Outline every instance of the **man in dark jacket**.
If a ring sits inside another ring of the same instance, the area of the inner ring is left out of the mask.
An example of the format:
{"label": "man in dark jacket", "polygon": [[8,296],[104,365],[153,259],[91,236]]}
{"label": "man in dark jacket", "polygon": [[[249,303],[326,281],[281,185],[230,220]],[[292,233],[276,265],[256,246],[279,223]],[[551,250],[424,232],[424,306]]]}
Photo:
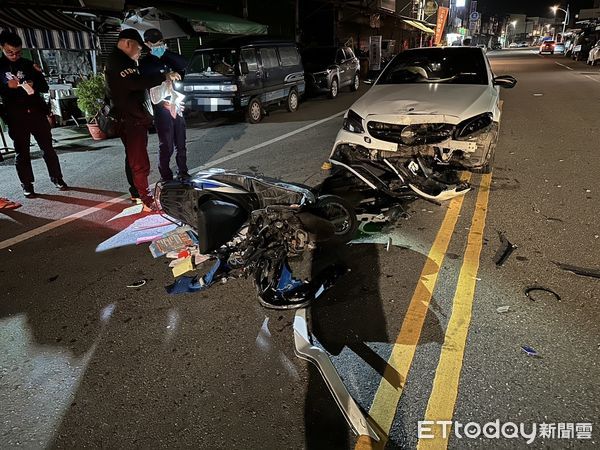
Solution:
{"label": "man in dark jacket", "polygon": [[135,29],[125,29],[119,33],[117,45],[107,61],[106,76],[109,96],[112,100],[115,112],[120,121],[121,129],[121,137],[126,153],[126,172],[132,197],[139,196],[144,204],[147,210],[154,210],[154,200],[149,188],[148,178],[150,171],[150,166],[147,149],[148,137],[148,130],[152,123],[153,116],[151,104],[147,90],[152,87],[159,85],[166,80],[171,81],[181,79],[177,73],[170,72],[144,76],[138,71],[138,61],[144,44],[140,34]]}
{"label": "man in dark jacket", "polygon": [[[173,180],[173,173],[170,167],[171,156],[176,152],[176,162],[178,169],[178,178],[188,178],[186,147],[186,128],[185,121],[182,115],[182,108],[171,104],[177,99],[167,98],[154,106],[154,113],[155,125],[159,139],[159,162],[158,166],[162,181]],[[150,51],[145,57],[141,59],[139,68],[142,75],[152,76],[158,73],[177,72],[183,78],[188,61],[183,56],[167,50],[161,31],[155,28],[144,31],[144,40]]]}
{"label": "man in dark jacket", "polygon": [[60,189],[65,191],[68,187],[64,181],[58,157],[52,145],[51,128],[48,119],[49,110],[47,105],[40,94],[49,92],[49,88],[40,68],[31,61],[21,57],[22,49],[22,40],[15,32],[3,31],[0,35],[0,43],[3,54],[0,60],[0,93],[3,103],[4,118],[8,126],[9,134],[13,141],[16,154],[15,163],[17,173],[23,188],[23,192],[26,197],[33,197],[35,194],[33,185],[34,179],[30,155],[30,140],[32,134],[41,149],[52,182]]}

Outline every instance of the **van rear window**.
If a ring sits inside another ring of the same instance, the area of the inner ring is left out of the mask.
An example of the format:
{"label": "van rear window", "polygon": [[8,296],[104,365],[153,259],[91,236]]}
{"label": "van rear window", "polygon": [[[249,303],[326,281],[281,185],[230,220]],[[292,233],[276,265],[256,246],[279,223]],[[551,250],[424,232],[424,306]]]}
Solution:
{"label": "van rear window", "polygon": [[279,53],[282,65],[285,66],[294,66],[300,64],[300,60],[298,52],[295,47],[290,46],[288,47],[279,47]]}

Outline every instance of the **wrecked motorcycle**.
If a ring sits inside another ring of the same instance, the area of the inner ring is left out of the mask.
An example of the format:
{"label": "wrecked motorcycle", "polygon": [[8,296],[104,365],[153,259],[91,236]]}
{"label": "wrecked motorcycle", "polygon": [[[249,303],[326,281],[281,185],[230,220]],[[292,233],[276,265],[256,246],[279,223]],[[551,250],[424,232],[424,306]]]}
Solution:
{"label": "wrecked motorcycle", "polygon": [[319,242],[345,243],[353,239],[359,226],[352,204],[337,195],[324,195],[311,188],[264,177],[246,175],[231,171],[214,169],[199,173],[189,180],[158,183],[155,197],[160,208],[169,216],[191,227],[194,231],[199,253],[212,258],[213,266],[198,282],[198,290],[231,277],[251,277],[256,287],[260,304],[271,309],[295,309],[294,326],[295,355],[316,365],[339,408],[353,431],[359,435],[365,435],[376,441],[380,439],[376,431],[348,391],[327,354],[321,347],[314,345],[310,331],[306,307],[330,287],[347,269],[333,265],[316,272],[311,256]]}
{"label": "wrecked motorcycle", "polygon": [[[215,263],[212,269],[199,280],[203,287],[228,278],[251,277],[256,287],[260,304],[268,308],[279,309],[292,309],[305,307],[328,287],[341,274],[339,268],[331,268],[316,276],[311,276],[310,256],[317,243],[322,241],[347,242],[353,238],[358,226],[357,219],[352,206],[343,198],[333,195],[319,195],[308,187],[268,178],[248,175],[217,169],[197,173],[192,179],[184,181],[171,181],[158,184],[156,196],[159,206],[167,215],[192,227],[197,235],[199,251],[202,255],[209,255]],[[293,262],[298,262],[298,271],[294,275],[292,268]]]}

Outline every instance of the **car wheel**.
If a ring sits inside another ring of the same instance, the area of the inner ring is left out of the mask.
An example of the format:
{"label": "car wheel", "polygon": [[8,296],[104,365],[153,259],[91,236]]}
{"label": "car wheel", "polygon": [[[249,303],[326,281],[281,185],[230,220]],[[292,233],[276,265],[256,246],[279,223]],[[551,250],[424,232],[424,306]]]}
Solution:
{"label": "car wheel", "polygon": [[338,83],[337,78],[334,77],[332,80],[328,96],[331,99],[335,99],[337,96],[339,91],[339,87]]}
{"label": "car wheel", "polygon": [[299,99],[298,94],[296,89],[294,88],[295,89],[291,89],[288,95],[287,102],[287,109],[289,112],[293,112],[297,111],[299,104]]}
{"label": "car wheel", "polygon": [[246,118],[248,122],[254,124],[258,123],[262,120],[263,116],[262,105],[258,98],[254,98],[250,100],[247,109]]}
{"label": "car wheel", "polygon": [[351,86],[351,91],[357,91],[360,85],[360,78],[358,74],[359,73],[355,74],[353,82]]}

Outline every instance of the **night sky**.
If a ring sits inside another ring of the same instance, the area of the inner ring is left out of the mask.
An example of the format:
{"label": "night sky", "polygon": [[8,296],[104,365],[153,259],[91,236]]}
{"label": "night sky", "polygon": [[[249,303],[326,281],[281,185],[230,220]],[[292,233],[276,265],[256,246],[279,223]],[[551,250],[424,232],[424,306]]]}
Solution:
{"label": "night sky", "polygon": [[550,8],[552,6],[558,5],[565,10],[568,2],[571,14],[577,14],[580,9],[592,8],[594,4],[594,0],[571,0],[567,1],[551,0],[478,0],[478,10],[485,13],[504,14],[526,14],[529,16],[552,17],[553,14]]}

